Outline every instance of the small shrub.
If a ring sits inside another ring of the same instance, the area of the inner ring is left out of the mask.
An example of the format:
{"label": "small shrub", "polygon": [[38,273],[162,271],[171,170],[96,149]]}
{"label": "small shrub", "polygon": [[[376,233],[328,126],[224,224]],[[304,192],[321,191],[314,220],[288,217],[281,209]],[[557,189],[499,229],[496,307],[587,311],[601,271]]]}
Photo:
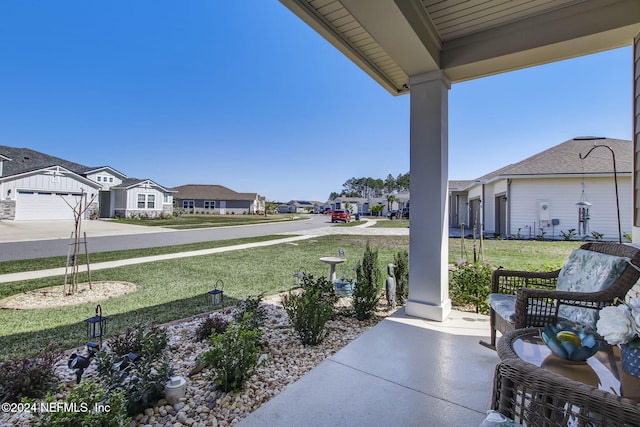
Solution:
{"label": "small shrub", "polygon": [[449,289],[450,297],[455,305],[462,306],[469,304],[475,306],[477,312],[485,314],[489,312],[488,298],[491,288],[491,278],[493,270],[491,264],[478,262],[471,263],[459,260],[455,270],[451,272],[449,282]]}
{"label": "small shrub", "polygon": [[371,249],[368,241],[367,243],[362,261],[358,265],[356,269],[356,274],[357,280],[353,294],[353,306],[357,320],[365,320],[372,317],[380,297],[380,293],[382,286],[382,279],[380,270],[378,266],[378,252]]}
{"label": "small shrub", "polygon": [[396,301],[399,306],[404,305],[408,296],[409,268],[409,254],[407,250],[396,252],[393,263],[395,266],[394,273],[396,280]]}
{"label": "small shrub", "polygon": [[573,229],[569,229],[566,233],[564,231],[560,231],[560,233],[559,233],[563,240],[568,241],[572,240],[577,236],[576,229],[571,228]]}
{"label": "small shrub", "polygon": [[592,231],[591,235],[595,241],[600,241],[603,239],[604,235],[603,233],[595,232],[597,231]]}
{"label": "small shrub", "polygon": [[19,402],[23,397],[40,398],[45,397],[46,393],[50,391],[55,390],[58,384],[58,379],[55,374],[55,365],[59,362],[63,355],[63,351],[58,351],[55,344],[50,344],[45,350],[37,354],[33,358],[15,359],[0,361],[0,403],[9,402]]}
{"label": "small shrub", "polygon": [[[137,327],[130,328],[116,340],[117,351],[110,345],[111,352],[98,352],[97,357],[97,369],[100,380],[109,392],[120,391],[124,392],[126,399],[127,414],[131,416],[141,412],[152,405],[163,396],[164,386],[173,373],[170,361],[164,350],[167,344],[167,335],[164,329],[154,326],[141,325]],[[137,357],[132,362],[128,356],[131,352]],[[125,355],[120,353],[126,351]]]}
{"label": "small shrub", "polygon": [[111,351],[117,355],[122,356],[133,353],[139,356],[153,357],[163,351],[167,344],[167,335],[165,330],[155,325],[137,324],[126,329],[124,333],[113,336],[109,341],[108,346]]}
{"label": "small shrub", "polygon": [[[248,296],[245,300],[238,303],[239,310],[234,315],[234,320],[238,323],[245,321],[247,319],[249,327],[256,329],[259,327],[264,325],[266,314],[264,307],[261,306],[261,302],[264,295],[263,293],[255,296]],[[249,315],[248,317],[244,316],[247,314]]]}
{"label": "small shrub", "polygon": [[333,284],[323,277],[313,280],[313,277],[305,275],[303,278],[302,290],[295,294],[291,292],[283,298],[283,305],[289,317],[293,327],[300,340],[303,345],[315,345],[321,342],[327,336],[326,323],[333,317],[333,308],[336,298],[333,288]]}
{"label": "small shrub", "polygon": [[214,315],[215,316],[209,316],[204,319],[200,322],[196,328],[195,332],[196,340],[203,341],[210,338],[213,332],[220,334],[224,334],[230,322],[223,317]]}
{"label": "small shrub", "polygon": [[215,384],[224,392],[240,390],[245,380],[251,377],[257,365],[260,354],[259,340],[262,334],[259,330],[250,326],[250,314],[246,314],[242,322],[235,322],[231,323],[224,334],[212,334],[211,339],[211,348],[203,354],[203,360],[212,370]]}
{"label": "small shrub", "polygon": [[632,242],[633,238],[632,240],[632,234],[627,232],[628,233],[624,233],[623,236],[626,239],[630,242]]}
{"label": "small shrub", "polygon": [[36,411],[39,426],[56,427],[81,426],[86,427],[122,427],[127,426],[131,419],[127,417],[125,395],[124,391],[108,393],[94,380],[90,379],[82,382],[70,391],[68,395],[61,403],[55,394],[48,393],[43,404],[63,404],[70,408],[76,407],[74,411],[58,410],[47,412]]}

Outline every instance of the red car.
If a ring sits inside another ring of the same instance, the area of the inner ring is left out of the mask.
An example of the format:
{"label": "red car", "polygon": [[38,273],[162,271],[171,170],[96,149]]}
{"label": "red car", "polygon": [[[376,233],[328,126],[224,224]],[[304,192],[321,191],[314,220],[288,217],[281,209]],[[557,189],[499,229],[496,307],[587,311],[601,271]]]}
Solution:
{"label": "red car", "polygon": [[331,215],[331,222],[334,223],[338,221],[342,221],[346,223],[350,222],[350,212],[347,210],[339,210],[339,209],[334,211]]}

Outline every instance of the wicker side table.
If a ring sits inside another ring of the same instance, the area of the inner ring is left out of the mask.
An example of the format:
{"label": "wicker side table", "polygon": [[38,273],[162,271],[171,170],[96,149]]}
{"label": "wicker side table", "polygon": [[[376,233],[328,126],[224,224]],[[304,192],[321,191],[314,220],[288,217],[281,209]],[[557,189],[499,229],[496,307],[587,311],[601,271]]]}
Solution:
{"label": "wicker side table", "polygon": [[628,375],[619,369],[619,353],[616,348],[606,345],[585,364],[572,364],[555,358],[546,347],[539,336],[539,328],[514,330],[505,334],[498,343],[498,354],[501,360],[495,371],[492,408],[525,425],[539,427],[550,426],[619,426],[640,425],[640,403],[620,395],[637,396],[640,389],[640,379]]}

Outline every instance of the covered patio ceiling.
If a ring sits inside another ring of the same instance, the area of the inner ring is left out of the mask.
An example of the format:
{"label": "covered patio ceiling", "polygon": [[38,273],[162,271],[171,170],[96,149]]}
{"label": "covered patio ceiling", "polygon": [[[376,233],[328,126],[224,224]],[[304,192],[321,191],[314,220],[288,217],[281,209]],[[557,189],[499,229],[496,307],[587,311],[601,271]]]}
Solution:
{"label": "covered patio ceiling", "polygon": [[640,0],[279,0],[288,8],[349,58],[394,96],[409,92],[409,77],[442,70],[449,80],[453,83],[631,45],[634,38],[640,31]]}

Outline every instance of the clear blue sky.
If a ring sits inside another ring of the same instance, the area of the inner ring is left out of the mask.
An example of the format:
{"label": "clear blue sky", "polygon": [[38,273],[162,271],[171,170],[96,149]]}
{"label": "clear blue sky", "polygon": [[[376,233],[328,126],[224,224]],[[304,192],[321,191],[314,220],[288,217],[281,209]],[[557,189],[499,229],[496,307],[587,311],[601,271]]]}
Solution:
{"label": "clear blue sky", "polygon": [[[276,0],[204,0],[66,1],[4,0],[0,2],[0,145],[30,148],[90,166],[109,165],[131,177],[148,178],[168,187],[192,183],[220,184],[241,192],[257,192],[272,200],[310,199],[323,201],[351,177],[398,175],[409,171],[409,95],[394,98]],[[450,179],[472,179],[576,136],[591,135],[628,139],[632,138],[631,47],[454,85],[449,100]]]}

